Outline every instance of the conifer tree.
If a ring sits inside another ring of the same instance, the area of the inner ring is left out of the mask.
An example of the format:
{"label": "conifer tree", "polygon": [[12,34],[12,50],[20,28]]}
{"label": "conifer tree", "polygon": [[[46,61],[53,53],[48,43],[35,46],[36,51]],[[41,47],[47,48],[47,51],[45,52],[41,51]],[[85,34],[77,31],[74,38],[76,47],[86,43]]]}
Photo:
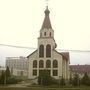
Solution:
{"label": "conifer tree", "polygon": [[6,85],[8,83],[10,76],[10,71],[8,65],[5,72],[5,81],[4,81]]}
{"label": "conifer tree", "polygon": [[6,78],[9,78],[10,76],[10,71],[8,65],[5,72]]}

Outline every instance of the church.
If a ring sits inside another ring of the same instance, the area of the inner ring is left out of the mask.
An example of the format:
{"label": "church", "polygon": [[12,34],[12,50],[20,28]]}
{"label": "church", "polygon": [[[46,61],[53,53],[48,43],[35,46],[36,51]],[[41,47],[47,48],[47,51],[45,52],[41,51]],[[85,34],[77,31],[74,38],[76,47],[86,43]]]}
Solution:
{"label": "church", "polygon": [[40,30],[40,35],[38,39],[38,45],[37,50],[34,51],[34,52],[27,56],[28,60],[28,78],[30,79],[34,79],[38,77],[42,71],[46,70],[48,71],[50,76],[56,79],[60,79],[63,76],[64,79],[69,79],[69,62],[70,64],[69,52],[58,52],[56,49],[57,45],[54,38],[54,30],[53,30],[49,16],[50,12],[48,8],[48,7],[47,5],[45,12],[44,10],[45,16],[42,26]]}

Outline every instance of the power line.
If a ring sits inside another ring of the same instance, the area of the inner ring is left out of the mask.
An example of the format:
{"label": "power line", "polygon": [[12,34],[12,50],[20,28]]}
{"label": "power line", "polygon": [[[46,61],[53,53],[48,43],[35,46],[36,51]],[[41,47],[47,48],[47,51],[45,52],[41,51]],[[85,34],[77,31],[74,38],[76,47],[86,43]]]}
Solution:
{"label": "power line", "polygon": [[31,49],[35,49],[37,48],[29,47],[20,46],[12,45],[4,44],[0,44],[0,46],[4,46],[11,47],[20,48]]}
{"label": "power line", "polygon": [[[0,46],[4,46],[11,47],[18,48],[31,49],[36,49],[38,48],[30,47],[18,46],[14,45],[2,44],[0,44]],[[74,50],[62,49],[55,49],[59,51],[63,51],[68,52],[66,51],[71,52],[85,52],[90,53],[90,50]]]}
{"label": "power line", "polygon": [[64,51],[75,52],[85,52],[90,53],[90,50],[69,50],[65,49],[67,50],[63,49],[56,49],[60,51]]}

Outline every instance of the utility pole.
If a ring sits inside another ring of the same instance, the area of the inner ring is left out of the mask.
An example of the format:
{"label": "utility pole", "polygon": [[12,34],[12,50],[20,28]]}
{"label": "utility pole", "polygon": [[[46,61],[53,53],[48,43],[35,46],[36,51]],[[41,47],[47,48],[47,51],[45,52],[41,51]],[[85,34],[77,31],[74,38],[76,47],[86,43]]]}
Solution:
{"label": "utility pole", "polygon": [[4,83],[5,86],[6,84],[6,70],[5,72]]}
{"label": "utility pole", "polygon": [[59,76],[59,88],[60,86],[60,82],[61,76]]}

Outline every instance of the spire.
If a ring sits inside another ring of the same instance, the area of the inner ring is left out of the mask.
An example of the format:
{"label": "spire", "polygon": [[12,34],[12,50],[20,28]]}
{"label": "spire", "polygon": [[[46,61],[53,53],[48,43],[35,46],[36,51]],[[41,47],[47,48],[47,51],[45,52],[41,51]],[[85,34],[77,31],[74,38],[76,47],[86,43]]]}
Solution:
{"label": "spire", "polygon": [[44,11],[45,15],[44,22],[43,21],[42,28],[40,29],[44,29],[44,28],[48,29],[52,28],[49,16],[50,11],[49,10],[47,5],[45,12]]}

